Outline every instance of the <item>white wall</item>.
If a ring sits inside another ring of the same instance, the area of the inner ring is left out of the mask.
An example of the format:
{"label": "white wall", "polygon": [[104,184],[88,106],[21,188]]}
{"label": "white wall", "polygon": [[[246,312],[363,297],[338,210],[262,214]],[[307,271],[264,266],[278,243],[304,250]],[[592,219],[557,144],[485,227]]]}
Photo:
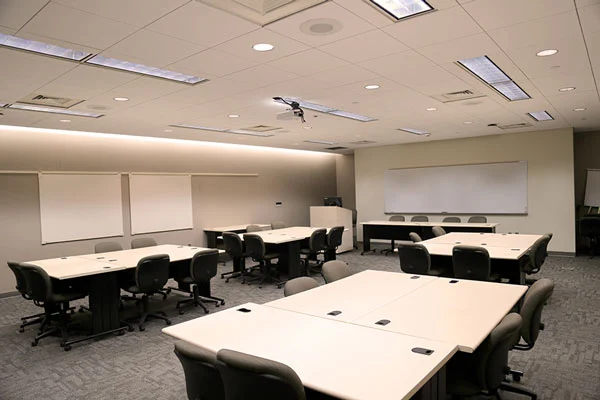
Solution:
{"label": "white wall", "polygon": [[[205,244],[204,227],[209,227],[244,223],[269,223],[278,219],[290,225],[309,225],[309,206],[322,204],[322,198],[336,193],[336,155],[321,153],[233,145],[205,144],[199,142],[147,140],[135,137],[95,134],[84,136],[66,132],[0,126],[0,171],[101,171],[142,172],[256,173],[258,177],[197,176],[192,178],[192,189],[194,229],[150,234],[160,243]],[[130,229],[128,176],[122,176],[124,237],[42,245],[40,237],[39,198],[36,174],[0,174],[0,264],[6,265],[7,260],[24,261],[93,252],[94,244],[103,240],[116,240],[128,249],[131,240]],[[14,291],[14,278],[8,267],[0,267],[0,293]],[[283,201],[283,207],[274,207],[277,201]]]}
{"label": "white wall", "polygon": [[[499,223],[498,232],[540,233],[553,232],[554,236],[549,247],[550,251],[575,253],[575,243],[573,134],[571,129],[538,132],[510,134],[402,145],[361,149],[355,151],[356,180],[356,192],[359,221],[380,220],[387,220],[388,216],[384,215],[384,171],[388,169],[526,160],[528,164],[528,204],[529,212],[527,216],[505,215],[489,215],[487,221]],[[441,222],[443,215],[431,215],[429,220]],[[359,229],[359,239],[363,231]]]}
{"label": "white wall", "polygon": [[349,209],[356,209],[355,176],[354,154],[349,154],[347,155],[341,155],[336,158],[336,168],[337,190],[337,195],[342,197],[343,207]]}

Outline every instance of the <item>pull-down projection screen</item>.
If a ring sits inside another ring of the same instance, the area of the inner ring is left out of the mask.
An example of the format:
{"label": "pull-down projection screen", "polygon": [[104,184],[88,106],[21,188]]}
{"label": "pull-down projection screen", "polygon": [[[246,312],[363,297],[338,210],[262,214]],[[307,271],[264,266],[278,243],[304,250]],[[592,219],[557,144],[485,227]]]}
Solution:
{"label": "pull-down projection screen", "polygon": [[385,213],[427,213],[431,214],[442,213],[465,214],[527,214],[527,161],[464,165],[399,169],[386,170],[384,174]]}

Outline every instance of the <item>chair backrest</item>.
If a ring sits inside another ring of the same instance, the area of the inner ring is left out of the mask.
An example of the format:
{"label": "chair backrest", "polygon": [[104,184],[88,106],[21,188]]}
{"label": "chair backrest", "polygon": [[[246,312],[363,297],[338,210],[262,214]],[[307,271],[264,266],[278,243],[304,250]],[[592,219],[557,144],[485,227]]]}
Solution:
{"label": "chair backrest", "polygon": [[450,216],[443,218],[443,222],[458,223],[462,222],[461,221],[460,217],[454,216]]}
{"label": "chair backrest", "polygon": [[352,209],[352,225],[355,226],[356,226],[357,222],[357,211],[356,209]]}
{"label": "chair backrest", "polygon": [[335,226],[331,228],[327,234],[327,247],[331,249],[334,249],[341,245],[344,228],[343,226]]}
{"label": "chair backrest", "polygon": [[25,289],[29,299],[40,302],[48,302],[53,294],[53,288],[51,279],[45,271],[40,267],[35,265],[24,263],[19,263],[19,267],[26,281]]}
{"label": "chair backrest", "polygon": [[422,238],[418,234],[414,232],[410,232],[409,235],[410,239],[414,242],[412,243],[417,243],[422,241]]}
{"label": "chair backrest", "polygon": [[260,226],[253,224],[246,226],[246,232],[253,232],[262,231],[262,228]]}
{"label": "chair backrest", "polygon": [[217,249],[208,249],[206,250],[202,250],[194,254],[191,261],[190,268],[190,275],[195,283],[205,283],[210,281],[217,273],[217,267],[219,254]]}
{"label": "chair backrest", "polygon": [[222,349],[217,354],[217,367],[221,374],[225,389],[225,400],[246,400],[250,399],[271,400],[305,400],[306,396],[302,382],[293,369],[286,365],[275,361],[235,351],[227,349]]}
{"label": "chair backrest", "polygon": [[222,234],[225,250],[229,256],[234,257],[243,257],[243,243],[240,237],[237,233],[231,232],[223,232]]}
{"label": "chair backrest", "polygon": [[491,263],[488,251],[482,247],[461,245],[453,246],[452,262],[453,264],[454,277],[461,279],[480,280],[484,281],[489,280],[491,272]]}
{"label": "chair backrest", "polygon": [[314,279],[310,277],[304,276],[305,277],[300,277],[292,279],[286,282],[284,286],[284,296],[286,297],[308,290],[315,288],[319,286],[318,282]]}
{"label": "chair backrest", "polygon": [[529,262],[524,270],[529,273],[534,272],[538,272],[541,267],[545,261],[547,254],[547,248],[551,238],[550,234],[545,234],[537,240],[533,244],[529,253]]}
{"label": "chair backrest", "polygon": [[157,246],[157,243],[155,239],[151,238],[136,238],[131,241],[131,247],[132,249],[148,247]]}
{"label": "chair backrest", "polygon": [[101,253],[124,250],[123,249],[122,247],[119,243],[115,242],[100,242],[95,245],[95,253]]}
{"label": "chair backrest", "polygon": [[244,239],[246,251],[254,260],[263,260],[266,252],[264,240],[259,235],[253,234],[244,234]]}
{"label": "chair backrest", "polygon": [[415,244],[403,244],[398,246],[400,267],[403,272],[410,274],[417,274],[424,275],[428,274],[431,264],[431,260],[430,255],[426,247],[420,244],[413,243]]}
{"label": "chair backrest", "polygon": [[322,274],[326,283],[330,283],[340,279],[342,279],[352,275],[348,266],[346,263],[340,260],[332,260],[324,263],[322,267]]}
{"label": "chair backrest", "polygon": [[580,232],[582,236],[591,238],[600,236],[600,217],[595,216],[593,217],[585,217],[581,218],[580,223]]}
{"label": "chair backrest", "polygon": [[272,222],[271,223],[271,229],[275,230],[276,229],[282,229],[287,227],[287,225],[282,221],[274,221]]}
{"label": "chair backrest", "polygon": [[321,228],[313,231],[309,239],[309,248],[311,253],[317,253],[326,249],[327,247],[327,229]]}
{"label": "chair backrest", "polygon": [[405,217],[402,215],[392,215],[389,217],[389,221],[405,221]]}
{"label": "chair backrest", "polygon": [[494,328],[490,334],[478,348],[473,355],[476,359],[476,368],[479,384],[482,388],[493,392],[500,386],[505,377],[508,364],[508,353],[512,346],[515,336],[517,336],[522,324],[522,319],[520,315],[516,313],[510,313]]}
{"label": "chair backrest", "polygon": [[427,222],[429,221],[428,216],[418,215],[414,216],[411,219],[412,222]]}
{"label": "chair backrest", "polygon": [[16,286],[15,287],[17,290],[24,298],[29,299],[27,292],[27,284],[25,276],[21,269],[19,262],[10,261],[6,261],[8,266],[14,274],[16,282]]}
{"label": "chair backrest", "polygon": [[217,367],[217,355],[207,350],[184,341],[180,340],[175,343],[175,354],[181,363],[185,377],[185,386],[189,400],[225,400],[225,390],[221,376]]}
{"label": "chair backrest", "polygon": [[446,232],[442,227],[438,226],[434,226],[433,225],[432,230],[434,237],[437,237],[442,236],[446,234]]}
{"label": "chair backrest", "polygon": [[168,254],[158,254],[145,257],[139,260],[135,272],[135,276],[136,284],[142,293],[153,293],[163,288],[169,278],[169,271],[170,259]]}
{"label": "chair backrest", "polygon": [[523,319],[523,325],[521,329],[521,336],[526,343],[531,347],[535,344],[541,328],[541,321],[542,311],[545,304],[552,295],[554,288],[554,282],[549,279],[538,279],[528,290],[525,296],[520,312],[520,314]]}
{"label": "chair backrest", "polygon": [[487,217],[483,216],[472,216],[468,219],[468,223],[487,223]]}

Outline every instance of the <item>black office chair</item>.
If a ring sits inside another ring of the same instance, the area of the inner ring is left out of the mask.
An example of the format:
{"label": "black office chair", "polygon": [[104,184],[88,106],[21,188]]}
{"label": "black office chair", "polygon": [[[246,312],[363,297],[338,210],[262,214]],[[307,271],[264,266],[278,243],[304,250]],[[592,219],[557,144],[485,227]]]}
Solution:
{"label": "black office chair", "polygon": [[421,215],[417,215],[412,217],[411,218],[411,222],[427,222],[429,221],[428,216]]}
{"label": "black office chair", "polygon": [[[547,248],[550,241],[552,237],[552,234],[545,234],[534,243],[531,248],[528,255],[529,257],[528,263],[524,266],[523,271],[528,275],[535,274],[539,272],[546,259],[547,255]],[[530,285],[534,283],[536,280],[532,278],[526,278],[526,284]]]}
{"label": "black office chair", "polygon": [[594,217],[588,216],[580,219],[580,233],[583,238],[588,238],[590,245],[590,256],[593,257],[596,255],[597,251],[600,247],[600,217]]}
{"label": "black office chair", "polygon": [[437,237],[442,236],[446,234],[446,232],[442,227],[438,226],[434,226],[433,225],[432,230],[434,237]]}
{"label": "black office chair", "polygon": [[444,217],[442,221],[443,222],[456,223],[460,223],[461,221],[460,217],[452,216],[447,216],[449,217]]}
{"label": "black office chair", "polygon": [[134,298],[135,301],[139,300],[142,306],[142,311],[138,323],[139,330],[144,331],[146,322],[148,318],[163,319],[168,326],[172,323],[166,316],[164,312],[156,313],[149,312],[149,296],[160,291],[169,279],[169,272],[170,260],[168,254],[157,254],[140,259],[135,270],[132,278],[121,285],[122,289],[133,294],[143,294],[141,299]]}
{"label": "black office chair", "polygon": [[287,365],[271,360],[231,350],[222,348],[217,354],[217,368],[220,372],[224,384],[226,400],[247,400],[251,399],[270,400],[306,400],[306,394],[302,382],[296,373]]}
{"label": "black office chair", "polygon": [[414,232],[410,232],[409,235],[410,239],[414,242],[412,243],[417,243],[422,242],[422,238],[418,234]]}
{"label": "black office chair", "polygon": [[358,249],[358,242],[356,226],[357,228],[357,211],[356,209],[352,209],[352,217],[353,237],[353,247],[354,249]]}
{"label": "black office chair", "polygon": [[322,275],[326,283],[330,283],[340,279],[342,279],[352,275],[350,269],[346,263],[340,260],[332,260],[324,263],[322,269]]}
{"label": "black office chair", "polygon": [[32,346],[37,346],[41,339],[60,332],[61,340],[60,344],[66,352],[72,349],[68,339],[69,327],[71,323],[68,313],[70,309],[69,302],[87,297],[86,293],[74,291],[58,291],[54,286],[51,279],[48,275],[45,270],[35,265],[25,263],[21,263],[17,265],[21,271],[26,281],[26,286],[27,296],[39,304],[43,304],[45,311],[45,321],[51,321],[53,312],[58,314],[58,326],[47,329],[41,329],[39,333],[32,342]]}
{"label": "black office chair", "polygon": [[447,365],[447,392],[454,396],[466,397],[483,394],[501,399],[498,389],[530,396],[532,400],[537,400],[536,394],[505,382],[504,381],[508,363],[508,353],[516,336],[521,328],[522,322],[521,316],[515,312],[507,315],[476,350],[471,354],[458,352]]}
{"label": "black office chair", "polygon": [[272,274],[272,270],[276,271],[276,275],[278,275],[278,271],[276,269],[276,264],[272,261],[280,257],[280,253],[267,253],[264,241],[259,235],[253,234],[244,234],[244,241],[247,252],[253,260],[259,263],[261,271],[261,279],[259,284],[259,288],[262,288],[262,286],[265,282],[272,281],[279,283],[276,278]]}
{"label": "black office chair", "polygon": [[[242,240],[238,234],[233,232],[223,232],[222,234],[225,251],[232,259],[234,270],[221,274],[221,279],[228,275],[225,281],[227,282],[232,278],[242,277],[242,284],[246,283],[246,276],[250,276],[250,270],[246,269],[245,264],[245,260],[249,255],[249,253],[244,251],[244,246]],[[235,267],[236,263],[238,267]]]}
{"label": "black office chair", "polygon": [[[387,255],[394,252],[395,248],[395,240],[391,240],[391,243],[390,248],[384,249],[381,250],[381,253]],[[391,215],[388,220],[391,221],[399,221],[401,222],[405,221],[405,217],[402,215]]]}
{"label": "black office chair", "polygon": [[345,228],[342,226],[335,226],[328,230],[330,231],[327,234],[326,248],[325,253],[325,261],[335,260],[336,256],[336,251],[338,247],[342,244],[342,240],[343,234]]}
{"label": "black office chair", "polygon": [[323,254],[327,247],[326,240],[327,242],[327,229],[323,228],[313,231],[309,239],[309,248],[302,248],[300,251],[301,260],[303,258],[305,267],[306,275],[310,275],[311,270],[310,263],[311,260],[316,262],[315,268],[319,268],[325,260],[319,260],[317,255]]}
{"label": "black office chair", "polygon": [[184,341],[177,341],[175,344],[174,352],[180,361],[184,370],[187,395],[189,400],[225,400],[225,391],[221,375],[216,366],[217,361],[216,354],[197,346]]}
{"label": "black office chair", "polygon": [[133,238],[131,242],[131,248],[133,249],[157,246],[157,243],[155,239],[151,238]]}
{"label": "black office chair", "polygon": [[318,282],[314,279],[309,277],[299,277],[290,280],[285,283],[284,288],[284,296],[286,297],[308,290],[315,288],[319,286]]}
{"label": "black office chair", "polygon": [[124,250],[123,249],[122,247],[119,243],[115,242],[100,242],[95,245],[95,253],[101,253]]}
{"label": "black office chair", "polygon": [[487,223],[487,217],[483,216],[472,216],[468,219],[468,223]]}
{"label": "black office chair", "polygon": [[[205,288],[210,288],[210,281],[217,273],[217,267],[219,254],[217,249],[198,251],[192,258],[191,262],[185,274],[174,277],[179,284],[180,288],[178,290],[187,292],[192,294],[193,298],[178,301],[176,307],[179,311],[179,314],[183,314],[182,305],[191,303],[195,306],[199,306],[207,313],[209,312],[204,302],[211,302],[215,303],[217,307],[225,304],[225,299],[214,297],[208,294],[200,296],[200,287]],[[191,287],[192,291],[180,289],[183,287]]]}
{"label": "black office chair", "polygon": [[444,269],[434,268],[431,267],[431,257],[426,247],[417,243],[407,244],[399,245],[398,248],[400,267],[402,271],[408,274],[428,275],[435,276],[444,276],[448,275]]}
{"label": "black office chair", "polygon": [[499,275],[491,273],[491,262],[488,250],[482,247],[462,245],[453,246],[452,262],[453,266],[453,277],[460,279],[464,279],[484,281],[491,281],[495,282],[500,281]]}

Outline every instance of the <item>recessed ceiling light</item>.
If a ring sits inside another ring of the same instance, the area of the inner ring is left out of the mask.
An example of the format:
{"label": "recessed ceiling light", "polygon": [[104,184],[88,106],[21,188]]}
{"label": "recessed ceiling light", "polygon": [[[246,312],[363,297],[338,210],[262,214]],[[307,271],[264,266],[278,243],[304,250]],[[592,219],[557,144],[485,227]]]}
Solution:
{"label": "recessed ceiling light", "polygon": [[537,56],[542,57],[554,55],[559,52],[555,49],[545,49],[547,50],[538,51],[540,52],[536,53]]}
{"label": "recessed ceiling light", "polygon": [[312,129],[312,126],[305,125],[304,127],[303,125],[303,129],[309,130]]}
{"label": "recessed ceiling light", "polygon": [[363,87],[368,90],[372,90],[380,88],[380,86],[375,84],[371,84],[373,85],[367,85]]}
{"label": "recessed ceiling light", "polygon": [[237,118],[241,116],[238,114],[229,114],[228,117],[231,118]]}
{"label": "recessed ceiling light", "polygon": [[123,102],[129,101],[129,98],[123,97],[114,97],[113,99],[114,101]]}
{"label": "recessed ceiling light", "polygon": [[253,49],[256,51],[263,52],[272,50],[274,47],[273,45],[266,43],[261,43],[253,45]]}
{"label": "recessed ceiling light", "polygon": [[8,47],[27,51],[40,54],[52,56],[75,61],[81,61],[91,55],[91,53],[71,49],[26,39],[14,36],[2,34],[0,32],[0,45]]}
{"label": "recessed ceiling light", "polygon": [[66,123],[70,123],[72,121],[69,119],[61,119],[60,122]]}
{"label": "recessed ceiling light", "polygon": [[560,88],[559,91],[561,92],[565,92],[572,91],[576,89],[575,87],[563,87],[565,88]]}
{"label": "recessed ceiling light", "polygon": [[426,111],[437,111],[437,108],[433,107],[429,107],[431,108],[426,108]]}
{"label": "recessed ceiling light", "polygon": [[171,129],[165,129],[164,132],[169,133],[174,131]]}
{"label": "recessed ceiling light", "polygon": [[574,108],[573,111],[584,111],[587,109],[585,108]]}
{"label": "recessed ceiling light", "polygon": [[462,123],[469,125],[473,123],[472,121],[466,121]]}

